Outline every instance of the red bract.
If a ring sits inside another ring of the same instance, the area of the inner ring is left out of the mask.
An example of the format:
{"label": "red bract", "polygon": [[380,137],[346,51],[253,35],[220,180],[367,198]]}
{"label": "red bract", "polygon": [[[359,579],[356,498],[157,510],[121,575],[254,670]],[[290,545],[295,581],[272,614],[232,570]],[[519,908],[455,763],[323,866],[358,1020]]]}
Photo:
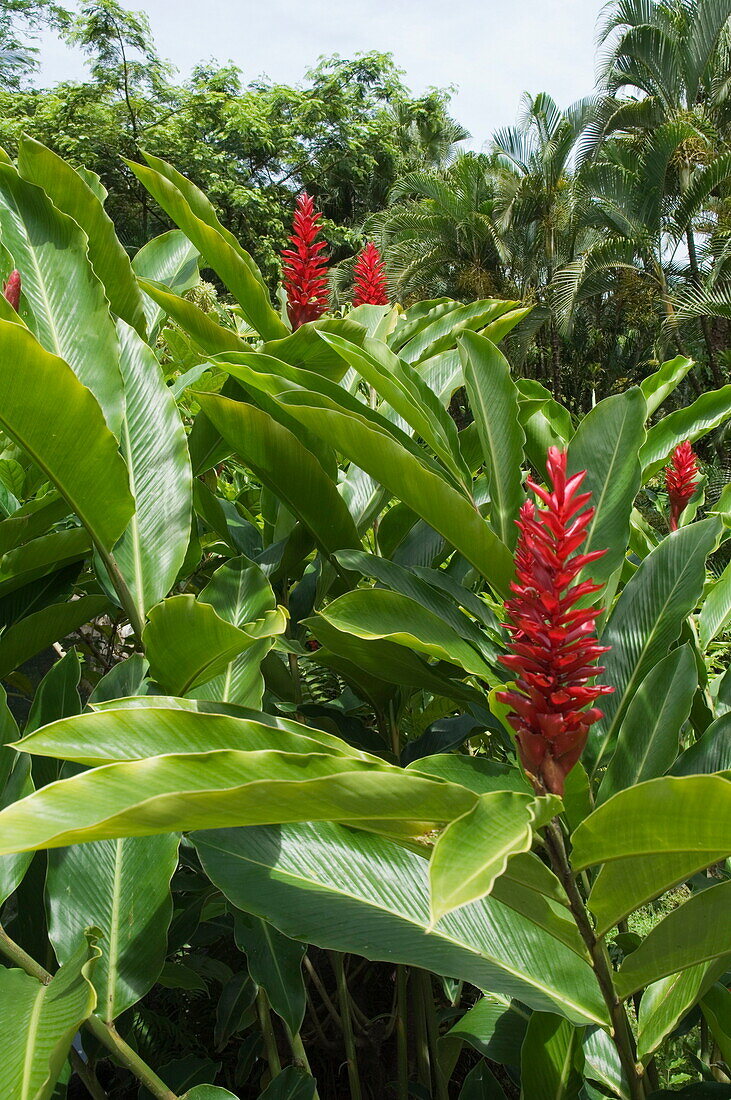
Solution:
{"label": "red bract", "polygon": [[686,440],[674,449],[670,465],[665,469],[666,483],[670,506],[669,527],[671,531],[677,530],[680,517],[695,491],[699,480],[698,459],[689,440]]}
{"label": "red bract", "polygon": [[500,659],[515,675],[516,689],[498,693],[498,698],[512,708],[508,718],[515,731],[522,764],[539,792],[563,793],[565,777],[582,754],[590,727],[603,713],[591,703],[614,688],[588,684],[604,669],[595,662],[609,647],[598,645],[594,623],[601,609],[576,606],[586,597],[603,588],[590,580],[574,583],[581,570],[606,552],[577,553],[595,510],[587,507],[591,493],[577,493],[586,471],[566,477],[567,454],[554,447],[549,448],[547,466],[552,491],[548,491],[529,480],[528,485],[545,506],[542,510],[528,500],[522,507],[517,525],[521,531],[516,551],[516,581],[511,584],[514,595],[505,605],[510,621],[506,626],[512,635],[511,652]]}
{"label": "red bract", "polygon": [[387,291],[383,260],[378,249],[373,242],[369,242],[359,256],[353,268],[355,292],[353,299],[353,307],[365,304],[386,305],[389,301]]}
{"label": "red bract", "polygon": [[306,192],[297,197],[293,226],[293,234],[290,238],[293,248],[284,250],[282,254],[284,260],[283,279],[288,301],[288,314],[294,331],[304,323],[318,319],[327,309],[328,303],[327,280],[327,262],[320,252],[327,247],[325,241],[314,242],[320,230],[321,213],[315,212],[313,200]]}
{"label": "red bract", "polygon": [[16,312],[19,308],[21,285],[21,276],[19,270],[13,270],[10,274],[7,280],[3,285],[3,295]]}

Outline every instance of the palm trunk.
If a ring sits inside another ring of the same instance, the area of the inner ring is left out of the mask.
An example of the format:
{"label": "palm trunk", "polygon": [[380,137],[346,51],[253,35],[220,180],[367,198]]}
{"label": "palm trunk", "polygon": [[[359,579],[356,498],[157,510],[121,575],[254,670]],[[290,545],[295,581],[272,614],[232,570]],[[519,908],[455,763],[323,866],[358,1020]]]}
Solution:
{"label": "palm trunk", "polygon": [[[708,362],[714,381],[715,388],[721,388],[723,384],[719,371],[711,336],[708,318],[702,317],[700,322],[708,357]],[[700,286],[701,282],[693,230],[690,224],[686,230],[686,238],[692,281],[696,286]]]}

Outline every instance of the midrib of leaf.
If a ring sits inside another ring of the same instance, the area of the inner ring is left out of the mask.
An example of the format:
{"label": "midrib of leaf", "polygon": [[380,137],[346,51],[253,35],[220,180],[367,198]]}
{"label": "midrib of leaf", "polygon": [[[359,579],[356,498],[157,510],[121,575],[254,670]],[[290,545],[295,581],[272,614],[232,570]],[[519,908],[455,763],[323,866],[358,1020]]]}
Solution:
{"label": "midrib of leaf", "polygon": [[35,1046],[38,1035],[41,1014],[47,991],[49,986],[41,984],[35,999],[33,1008],[26,1032],[26,1042],[22,1082],[22,1090],[19,1100],[31,1100],[30,1088],[31,1084],[31,1077],[36,1054]]}
{"label": "midrib of leaf", "polygon": [[491,429],[489,419],[486,414],[487,407],[483,401],[481,388],[477,386],[477,380],[470,363],[470,373],[472,377],[472,384],[470,388],[479,401],[482,417],[482,426],[489,439],[490,447],[490,491],[491,499],[495,499],[499,512],[499,536],[505,543],[509,544],[509,533],[504,530],[507,519],[507,500],[505,490],[502,484],[502,479],[498,475],[497,465],[494,456],[498,453],[495,441],[494,433]]}
{"label": "midrib of leaf", "polygon": [[[602,1027],[606,1027],[606,1021],[597,1017],[586,1007],[568,998],[565,994],[542,983],[531,974],[517,970],[505,962],[491,955],[483,954],[475,948],[445,933],[443,929],[430,933],[466,952],[485,959],[510,975],[544,993],[552,999],[560,1001],[592,1020]],[[377,904],[370,900],[366,902],[359,896],[338,888],[329,886],[325,887],[318,883],[318,887],[356,902],[361,906],[368,905],[424,932],[427,926],[400,912],[395,913],[383,904]],[[296,884],[306,884],[311,881],[291,871],[287,871],[277,868],[277,874],[282,877],[286,877]],[[245,860],[271,872],[271,867],[247,855]],[[209,840],[205,840],[207,846],[230,856],[230,852],[215,845]]]}
{"label": "midrib of leaf", "polygon": [[105,1003],[107,1009],[106,1022],[111,1023],[114,1019],[114,1009],[115,993],[118,970],[120,914],[124,838],[119,838],[115,842],[114,873],[113,877],[110,922],[108,956],[107,985]]}
{"label": "midrib of leaf", "polygon": [[136,484],[132,459],[131,440],[129,428],[129,417],[126,411],[122,424],[122,434],[123,454],[127,467],[130,492],[135,503],[135,510],[130,519],[128,529],[130,533],[132,544],[133,569],[135,581],[135,588],[132,593],[141,621],[145,619],[145,605],[144,576],[141,552],[141,544],[137,514],[137,505]]}
{"label": "midrib of leaf", "polygon": [[59,339],[56,325],[53,319],[53,312],[51,306],[51,301],[46,290],[46,281],[37,258],[37,253],[25,229],[25,223],[21,212],[14,197],[11,206],[17,218],[21,238],[25,241],[26,251],[30,258],[37,277],[37,283],[45,308],[45,315],[46,325],[52,337],[55,351],[60,358],[65,358],[62,354],[62,346]]}

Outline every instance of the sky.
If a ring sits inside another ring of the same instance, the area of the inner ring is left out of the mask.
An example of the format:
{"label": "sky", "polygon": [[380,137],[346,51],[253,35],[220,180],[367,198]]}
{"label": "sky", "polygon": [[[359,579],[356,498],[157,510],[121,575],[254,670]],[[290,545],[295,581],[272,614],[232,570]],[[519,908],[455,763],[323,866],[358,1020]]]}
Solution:
{"label": "sky", "polygon": [[[196,63],[214,58],[222,63],[233,61],[248,80],[265,74],[277,82],[298,83],[320,55],[337,53],[346,58],[371,50],[393,53],[397,65],[404,70],[406,83],[417,95],[431,86],[456,86],[451,112],[474,135],[469,145],[479,149],[497,127],[514,123],[523,91],[548,91],[562,107],[591,92],[594,85],[595,27],[602,0],[476,0],[278,0],[146,0],[120,0],[126,7],[146,10],[160,54],[175,64],[184,79]],[[84,59],[48,33],[42,40],[40,80],[45,84],[84,77]]]}

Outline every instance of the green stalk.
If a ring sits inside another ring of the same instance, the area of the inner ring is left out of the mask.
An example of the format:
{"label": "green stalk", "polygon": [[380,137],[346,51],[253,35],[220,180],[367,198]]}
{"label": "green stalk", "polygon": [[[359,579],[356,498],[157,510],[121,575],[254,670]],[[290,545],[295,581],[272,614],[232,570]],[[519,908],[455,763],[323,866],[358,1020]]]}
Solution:
{"label": "green stalk", "polygon": [[263,989],[259,988],[256,999],[257,1011],[260,1025],[264,1040],[266,1055],[272,1080],[280,1073],[282,1068],[275,1037],[267,995]]}
{"label": "green stalk", "polygon": [[396,1020],[397,1042],[397,1064],[398,1100],[408,1100],[409,1093],[408,1052],[408,972],[405,966],[399,964],[396,969],[397,987],[397,1015]]}
{"label": "green stalk", "polygon": [[93,1070],[82,1058],[73,1046],[70,1051],[69,1057],[72,1068],[84,1085],[92,1100],[109,1100],[107,1094],[99,1083]]}
{"label": "green stalk", "polygon": [[[171,1090],[121,1037],[113,1026],[108,1026],[97,1016],[93,1014],[82,1025],[104,1046],[112,1053],[116,1061],[131,1072],[150,1092],[156,1100],[179,1100],[178,1096]],[[46,986],[52,979],[52,975],[39,964],[8,936],[0,924],[0,952],[13,963]]]}
{"label": "green stalk", "polygon": [[414,1023],[414,1034],[416,1049],[417,1079],[419,1084],[429,1091],[431,1090],[431,1070],[428,1037],[425,1015],[424,1001],[419,983],[416,979],[418,971],[414,971],[412,986],[412,999]]}
{"label": "green stalk", "polygon": [[363,1100],[359,1075],[353,1028],[349,994],[344,969],[344,956],[338,952],[330,952],[330,956],[335,972],[337,983],[340,1014],[343,1026],[343,1036],[346,1053],[348,1074],[351,1096],[351,1100]]}
{"label": "green stalk", "polygon": [[449,1100],[447,1085],[438,1058],[438,1043],[439,1033],[430,972],[421,970],[417,972],[421,992],[427,1031],[427,1037],[430,1050],[430,1058],[435,1086],[435,1092],[436,1100]]}
{"label": "green stalk", "polygon": [[[292,1052],[295,1063],[302,1066],[314,1079],[314,1075],[301,1037],[300,1032],[293,1034],[285,1023],[285,1028]],[[316,1086],[313,1095],[313,1100],[321,1100]]]}

